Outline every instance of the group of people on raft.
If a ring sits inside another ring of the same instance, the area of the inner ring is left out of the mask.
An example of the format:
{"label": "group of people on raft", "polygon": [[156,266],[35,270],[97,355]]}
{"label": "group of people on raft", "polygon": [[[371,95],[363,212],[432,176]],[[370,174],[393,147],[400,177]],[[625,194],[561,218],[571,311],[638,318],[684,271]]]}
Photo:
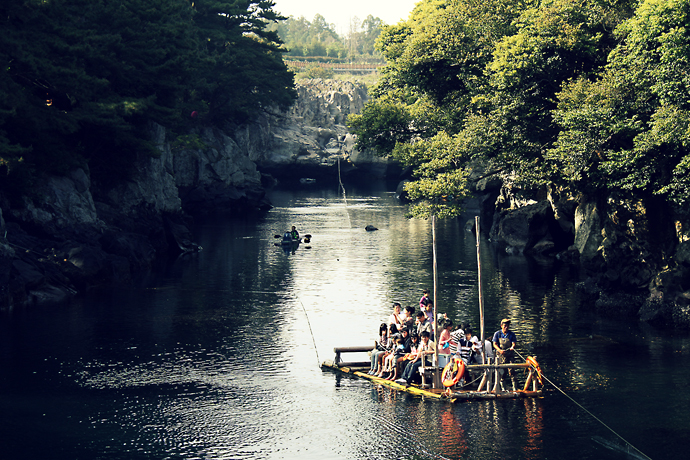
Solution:
{"label": "group of people on raft", "polygon": [[[470,325],[466,323],[455,326],[452,321],[444,314],[437,319],[438,341],[434,336],[433,319],[433,306],[428,290],[424,290],[419,303],[419,311],[410,305],[404,308],[397,301],[393,305],[393,311],[387,322],[381,323],[375,345],[371,353],[371,367],[367,374],[408,385],[417,379],[420,366],[431,366],[436,347],[438,347],[439,365],[444,366],[454,357],[458,357],[467,365],[482,362],[482,346],[479,339],[473,333]],[[515,333],[510,330],[510,319],[502,319],[501,329],[494,334],[491,341],[484,341],[484,356],[491,359],[496,358],[499,364],[512,362],[517,339]]]}

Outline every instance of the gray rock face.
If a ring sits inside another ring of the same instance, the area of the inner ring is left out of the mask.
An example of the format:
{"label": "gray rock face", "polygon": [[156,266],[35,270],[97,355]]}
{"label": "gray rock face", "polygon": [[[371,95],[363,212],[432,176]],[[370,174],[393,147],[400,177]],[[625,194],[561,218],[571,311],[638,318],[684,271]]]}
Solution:
{"label": "gray rock face", "polygon": [[36,228],[40,228],[44,233],[53,235],[78,229],[86,229],[99,231],[105,227],[104,223],[99,219],[90,189],[90,182],[87,174],[83,169],[73,170],[68,176],[59,177],[53,176],[43,183],[38,185],[37,195],[42,197],[39,203],[27,197],[24,198],[24,208],[10,211],[14,219],[27,223]]}
{"label": "gray rock face", "polygon": [[581,260],[586,261],[592,260],[596,258],[599,252],[599,248],[603,240],[602,231],[603,225],[598,206],[593,202],[582,202],[576,209],[574,218],[575,240],[574,245],[580,254]]}
{"label": "gray rock face", "polygon": [[33,302],[57,301],[93,284],[129,281],[134,271],[149,268],[156,257],[168,251],[185,252],[199,249],[186,229],[185,212],[243,212],[270,207],[264,198],[261,170],[307,177],[324,171],[332,173],[338,168],[346,173],[359,168],[385,174],[388,161],[355,149],[355,139],[345,125],[348,115],[361,111],[367,99],[366,87],[333,80],[307,80],[296,86],[300,98],[287,113],[267,115],[247,126],[226,132],[209,128],[197,131],[204,148],[173,148],[174,142],[163,127],[156,125],[150,127],[151,136],[160,153],[156,158],[142,154],[133,166],[134,172],[128,179],[109,189],[93,189],[88,169],[77,169],[62,177],[48,177],[36,191],[35,198],[25,197],[21,206],[5,207],[0,213],[0,309]]}
{"label": "gray rock face", "polygon": [[339,161],[341,170],[363,169],[383,176],[389,164],[389,160],[374,155],[368,152],[361,152],[354,148],[356,139],[349,131],[346,125],[347,116],[361,111],[368,99],[366,87],[343,81],[314,79],[300,81],[297,85],[298,99],[289,111],[285,113],[262,117],[257,123],[238,130],[234,136],[241,148],[247,151],[249,159],[255,162],[261,169],[277,176],[288,174],[297,175],[298,171],[323,172],[332,172],[337,170]]}

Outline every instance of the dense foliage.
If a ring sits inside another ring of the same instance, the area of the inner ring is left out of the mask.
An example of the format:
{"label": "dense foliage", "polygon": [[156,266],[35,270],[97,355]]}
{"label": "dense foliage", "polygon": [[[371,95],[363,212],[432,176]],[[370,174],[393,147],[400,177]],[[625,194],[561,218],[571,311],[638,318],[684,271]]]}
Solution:
{"label": "dense foliage", "polygon": [[381,57],[374,46],[384,24],[381,19],[370,15],[362,21],[355,17],[351,21],[349,31],[341,31],[342,35],[338,34],[333,24],[329,24],[323,16],[317,14],[311,22],[303,17],[295,18],[291,16],[285,21],[271,25],[269,30],[275,30],[288,49],[287,55],[291,57],[321,57],[345,60],[357,60],[377,58]]}
{"label": "dense foliage", "polygon": [[349,119],[360,146],[391,155],[414,167],[417,180],[407,185],[408,194],[417,201],[411,211],[416,215],[456,215],[461,211],[457,200],[468,193],[468,176],[478,166],[489,174],[499,172],[526,187],[554,184],[592,193],[619,189],[664,196],[680,204],[686,200],[690,191],[690,142],[690,81],[688,75],[690,52],[690,0],[427,0],[419,3],[408,21],[384,29],[377,44],[389,63],[364,112]]}
{"label": "dense foliage", "polygon": [[266,25],[281,19],[273,10],[273,1],[225,0],[27,0],[19,2],[2,2],[0,14],[3,32],[0,38],[0,188],[6,191],[17,191],[31,182],[40,172],[61,172],[75,165],[88,163],[95,180],[104,181],[125,174],[137,154],[152,150],[147,141],[146,126],[152,120],[183,134],[200,123],[222,126],[228,123],[242,123],[268,105],[288,106],[294,100],[293,77],[283,64],[281,42],[275,33],[266,30]]}

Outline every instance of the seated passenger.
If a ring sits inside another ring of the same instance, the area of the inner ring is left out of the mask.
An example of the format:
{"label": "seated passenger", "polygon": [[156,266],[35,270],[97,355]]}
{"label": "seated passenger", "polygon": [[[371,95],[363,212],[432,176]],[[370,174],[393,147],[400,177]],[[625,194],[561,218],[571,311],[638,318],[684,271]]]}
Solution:
{"label": "seated passenger", "polygon": [[374,348],[371,353],[371,364],[370,371],[367,373],[372,376],[375,372],[378,364],[378,360],[379,354],[384,353],[389,345],[388,340],[388,327],[385,323],[381,323],[379,330],[379,337],[375,340],[375,344]]}
{"label": "seated passenger", "polygon": [[477,350],[480,350],[479,339],[472,334],[472,330],[469,324],[463,324],[464,333],[464,337],[459,340],[459,355],[466,364],[472,364],[476,362],[475,354]]}
{"label": "seated passenger", "polygon": [[450,333],[449,345],[450,353],[454,355],[457,354],[460,341],[465,338],[465,334],[463,329],[461,325],[458,325],[456,329]]}
{"label": "seated passenger", "polygon": [[384,352],[378,355],[377,360],[376,367],[376,371],[373,375],[378,377],[382,377],[384,373],[384,359],[394,350],[395,344],[395,337],[398,332],[397,326],[393,325],[389,325],[388,342]]}
{"label": "seated passenger", "polygon": [[443,328],[439,336],[438,349],[439,354],[447,355],[451,355],[450,343],[451,335],[451,331],[453,328],[453,324],[452,320],[446,318],[442,323]]}
{"label": "seated passenger", "polygon": [[430,357],[434,352],[430,345],[430,336],[429,332],[425,330],[420,334],[421,342],[415,357],[413,360],[409,361],[403,372],[402,377],[396,380],[396,383],[405,384],[410,384],[412,380],[417,374],[418,370],[422,365],[422,364],[431,366],[431,361]]}
{"label": "seated passenger", "polygon": [[411,332],[414,330],[415,326],[415,308],[411,306],[407,306],[404,310],[405,310],[405,317],[403,322],[403,326],[408,328]]}
{"label": "seated passenger", "polygon": [[421,334],[424,330],[428,332],[433,341],[432,332],[432,325],[424,312],[421,311],[417,313],[417,325],[416,329],[417,333],[421,338]]}
{"label": "seated passenger", "polygon": [[402,335],[407,335],[407,331],[403,330],[396,338],[396,344],[392,353],[386,358],[386,362],[385,366],[388,373],[388,375],[384,374],[384,378],[388,380],[395,380],[397,373],[397,364],[398,358],[402,358],[405,354],[405,339]]}
{"label": "seated passenger", "polygon": [[391,362],[392,372],[388,379],[389,380],[393,380],[397,379],[399,374],[400,374],[399,369],[401,365],[401,362],[405,361],[405,357],[411,353],[412,341],[409,331],[406,327],[401,330],[401,334],[402,342],[401,340],[402,347],[398,346],[395,351]]}
{"label": "seated passenger", "polygon": [[404,314],[401,311],[401,304],[396,301],[393,305],[393,311],[389,317],[388,324],[395,324],[399,331],[404,327],[403,323],[405,318]]}

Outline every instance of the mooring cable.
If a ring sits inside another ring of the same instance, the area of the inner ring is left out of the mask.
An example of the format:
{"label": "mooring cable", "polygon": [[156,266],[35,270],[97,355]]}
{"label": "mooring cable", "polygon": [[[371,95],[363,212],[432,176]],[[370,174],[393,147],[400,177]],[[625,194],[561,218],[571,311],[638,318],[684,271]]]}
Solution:
{"label": "mooring cable", "polygon": [[[637,452],[644,458],[648,460],[651,460],[651,458],[638,449],[605,423],[579,403],[567,394],[560,388],[542,373],[541,377],[553,386],[557,390],[572,402],[588,414],[606,428],[610,431],[627,445],[629,446]],[[523,355],[516,350],[514,350],[526,363],[527,361]]]}
{"label": "mooring cable", "polygon": [[318,349],[316,345],[315,338],[313,332],[307,312],[305,307],[299,296],[296,293],[295,296],[300,303],[302,307],[306,317],[309,329],[312,339],[316,356],[317,360],[317,365],[320,366],[321,362],[318,353]]}

